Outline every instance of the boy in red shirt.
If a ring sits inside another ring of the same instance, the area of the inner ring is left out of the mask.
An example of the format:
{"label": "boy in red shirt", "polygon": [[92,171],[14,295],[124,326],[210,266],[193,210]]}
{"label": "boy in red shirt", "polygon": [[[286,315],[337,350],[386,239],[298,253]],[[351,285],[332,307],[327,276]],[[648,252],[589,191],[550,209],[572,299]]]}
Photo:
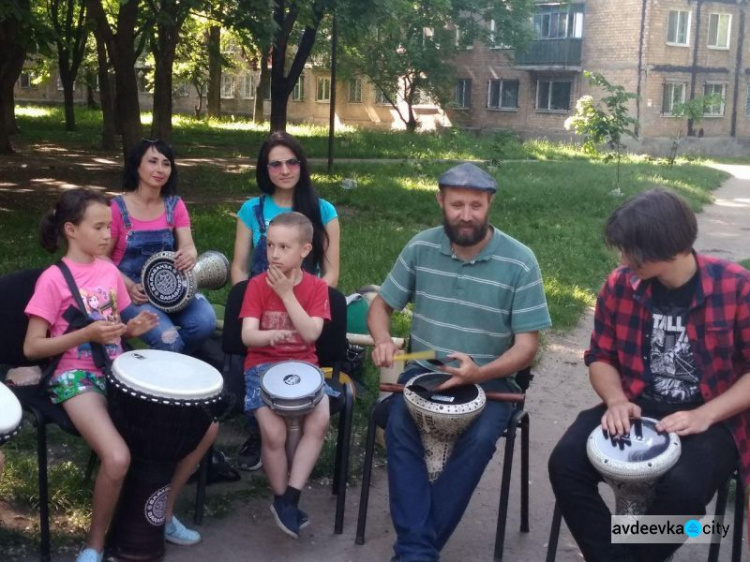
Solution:
{"label": "boy in red shirt", "polygon": [[[267,230],[267,251],[269,266],[267,272],[254,277],[248,283],[240,315],[243,320],[242,339],[248,350],[244,365],[246,385],[245,412],[254,412],[261,429],[263,466],[274,494],[271,510],[279,527],[292,537],[298,538],[300,529],[309,523],[307,515],[298,508],[300,493],[320,453],[329,423],[329,404],[327,395],[301,421],[303,434],[292,459],[287,459],[285,448],[287,427],[285,419],[265,405],[260,396],[261,374],[274,363],[286,360],[303,361],[318,365],[315,343],[321,333],[324,321],[330,319],[328,288],[324,281],[302,270],[302,262],[312,249],[313,225],[302,213],[292,212],[279,215],[271,221]],[[326,386],[326,395],[335,393]]]}

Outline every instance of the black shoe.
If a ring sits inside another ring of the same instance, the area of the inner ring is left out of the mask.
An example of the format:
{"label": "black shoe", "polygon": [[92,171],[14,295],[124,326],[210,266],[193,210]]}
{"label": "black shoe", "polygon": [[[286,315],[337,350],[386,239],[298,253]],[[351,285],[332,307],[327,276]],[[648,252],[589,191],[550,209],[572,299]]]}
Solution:
{"label": "black shoe", "polygon": [[271,510],[273,514],[278,527],[287,534],[296,539],[299,538],[299,533],[298,510],[293,504],[284,502],[282,499],[276,499],[271,506]]}
{"label": "black shoe", "polygon": [[251,427],[250,431],[250,435],[239,451],[237,460],[239,469],[246,471],[254,471],[262,468],[261,451],[261,438],[259,428],[255,427]]}
{"label": "black shoe", "polygon": [[297,519],[299,527],[300,530],[305,528],[306,527],[310,524],[309,516],[303,511],[299,509],[298,510],[298,515]]}

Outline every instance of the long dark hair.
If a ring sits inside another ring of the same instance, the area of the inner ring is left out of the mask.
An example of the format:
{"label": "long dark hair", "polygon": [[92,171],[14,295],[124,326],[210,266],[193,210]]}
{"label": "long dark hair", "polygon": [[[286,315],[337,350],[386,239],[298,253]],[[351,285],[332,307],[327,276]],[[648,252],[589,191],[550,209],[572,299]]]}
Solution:
{"label": "long dark hair", "polygon": [[76,225],[80,224],[89,205],[98,203],[109,207],[109,201],[103,193],[84,188],[80,188],[64,192],[60,197],[54,208],[50,209],[42,218],[40,226],[40,245],[49,252],[54,253],[59,248],[61,243],[66,241],[64,230],[64,225],[69,222]]}
{"label": "long dark hair", "polygon": [[142,139],[129,156],[123,171],[123,178],[122,187],[124,191],[133,191],[137,189],[140,181],[138,169],[145,154],[151,146],[170,161],[171,167],[171,172],[167,181],[161,190],[161,197],[177,194],[177,168],[173,149],[165,142],[161,140],[156,140]]}
{"label": "long dark hair", "polygon": [[271,195],[275,192],[275,186],[272,182],[268,171],[269,153],[275,146],[283,146],[291,150],[300,162],[300,176],[294,190],[292,211],[300,212],[310,220],[313,226],[313,233],[312,250],[305,262],[305,270],[310,271],[322,264],[329,242],[329,238],[322,220],[320,209],[319,198],[312,184],[307,158],[301,145],[295,138],[283,131],[278,131],[270,134],[261,147],[258,156],[256,171],[256,182],[263,193]]}

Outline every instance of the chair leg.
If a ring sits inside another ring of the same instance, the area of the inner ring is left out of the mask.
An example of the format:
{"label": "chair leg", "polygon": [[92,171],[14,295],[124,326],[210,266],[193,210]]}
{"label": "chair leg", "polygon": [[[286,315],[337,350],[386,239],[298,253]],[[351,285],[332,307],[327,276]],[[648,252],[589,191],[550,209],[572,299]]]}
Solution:
{"label": "chair leg", "polygon": [[556,501],[555,503],[552,521],[548,543],[548,547],[546,559],[546,562],[555,562],[562,517],[560,509]]}
{"label": "chair leg", "polygon": [[361,493],[356,535],[354,544],[363,545],[365,541],[365,531],[370,489],[372,470],[377,425],[374,418],[375,408],[373,406],[370,416],[367,433],[365,449],[365,455],[361,485]]}
{"label": "chair leg", "polygon": [[339,441],[337,448],[337,465],[335,470],[338,474],[336,496],[337,494],[334,534],[342,534],[344,518],[346,494],[346,489],[348,478],[348,469],[351,439],[354,398],[351,386],[347,384],[343,388],[345,395],[345,405],[343,411],[339,413],[340,418]]}
{"label": "chair leg", "polygon": [[212,444],[202,459],[199,466],[199,473],[196,488],[196,494],[194,516],[194,523],[197,525],[201,525],[203,520],[205,507],[206,491],[208,477],[208,473],[213,456],[214,449]]}
{"label": "chair leg", "polygon": [[495,562],[501,562],[503,557],[504,542],[509,499],[510,485],[516,430],[515,426],[507,430],[504,458],[500,498],[497,522],[494,555]]}
{"label": "chair leg", "polygon": [[35,410],[32,410],[37,426],[37,442],[39,485],[40,507],[40,556],[41,562],[49,562],[51,559],[50,548],[50,540],[48,484],[48,468],[47,449],[46,428],[43,415]]}
{"label": "chair leg", "polygon": [[520,532],[525,533],[529,532],[529,471],[530,423],[530,417],[526,414],[520,423],[521,429],[521,515]]}
{"label": "chair leg", "polygon": [[743,485],[740,468],[734,474],[736,485],[734,517],[734,526],[732,550],[732,562],[740,562],[742,557],[743,544],[744,516],[744,506],[746,501],[743,490]]}
{"label": "chair leg", "polygon": [[[715,513],[717,517],[724,517],[726,510],[726,506],[729,487],[732,481],[732,476],[730,476],[725,485],[721,486],[718,491],[715,509]],[[711,543],[709,550],[708,562],[717,562],[720,552],[721,543],[719,541]]]}
{"label": "chair leg", "polygon": [[90,453],[85,475],[84,480],[85,483],[90,483],[93,477],[93,473],[98,463],[98,458],[95,452],[92,450]]}

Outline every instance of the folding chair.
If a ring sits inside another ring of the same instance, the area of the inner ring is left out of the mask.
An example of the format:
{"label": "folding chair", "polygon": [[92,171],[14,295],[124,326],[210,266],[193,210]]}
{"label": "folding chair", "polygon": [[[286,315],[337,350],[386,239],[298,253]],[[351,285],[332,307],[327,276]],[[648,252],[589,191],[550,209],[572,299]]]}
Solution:
{"label": "folding chair", "polygon": [[[734,514],[731,562],[740,562],[742,557],[742,546],[744,511],[744,498],[740,468],[738,468],[718,491],[715,509],[715,513],[723,516],[726,511],[726,506],[730,485],[734,478],[736,485],[736,492]],[[556,501],[555,502],[546,558],[546,562],[555,562],[562,518],[562,514]],[[720,552],[721,542],[715,542],[710,544],[708,562],[717,562]]]}
{"label": "folding chair", "polygon": [[[501,480],[501,489],[495,539],[494,560],[501,561],[503,556],[506,523],[510,489],[510,482],[514,451],[514,447],[517,430],[521,430],[521,517],[520,532],[529,533],[529,436],[530,422],[528,412],[524,410],[524,402],[517,405],[503,436],[506,440],[503,461],[503,470]],[[392,394],[378,400],[371,410],[366,441],[366,449],[363,470],[360,504],[355,543],[361,546],[365,541],[365,533],[376,431],[378,427],[384,430],[389,416]],[[533,377],[529,367],[517,373],[516,381],[525,394]]]}
{"label": "folding chair", "polygon": [[[340,371],[341,365],[346,359],[347,344],[346,335],[346,299],[337,289],[329,288],[329,299],[331,311],[331,321],[326,323],[316,345],[320,366],[333,368],[331,379],[327,381],[332,387],[340,392],[338,399],[329,398],[331,416],[338,413],[339,417],[335,465],[333,478],[332,493],[337,496],[334,529],[335,534],[342,534],[348,474],[354,400],[354,385],[347,377],[343,377]],[[244,382],[243,363],[246,352],[241,336],[242,323],[239,317],[247,281],[243,281],[233,286],[229,294],[226,305],[222,338],[222,346],[225,353],[225,387],[231,394],[235,394],[237,407],[241,411],[244,398]]]}

